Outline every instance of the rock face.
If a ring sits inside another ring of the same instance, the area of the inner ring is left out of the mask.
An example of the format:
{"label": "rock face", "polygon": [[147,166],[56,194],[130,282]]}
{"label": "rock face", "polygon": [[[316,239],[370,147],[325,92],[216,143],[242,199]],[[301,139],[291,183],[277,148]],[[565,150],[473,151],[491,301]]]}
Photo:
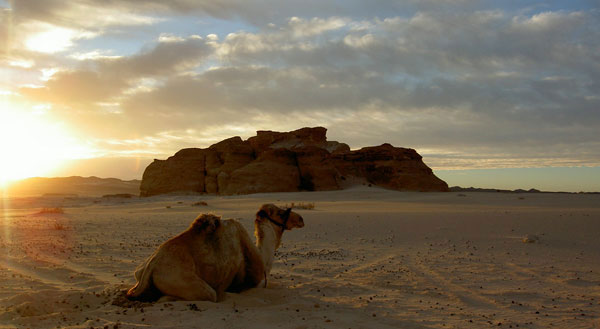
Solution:
{"label": "rock face", "polygon": [[166,160],[155,160],[145,170],[140,188],[140,196],[149,196],[166,193],[184,191],[225,195],[275,192],[338,190],[356,180],[394,190],[427,191],[448,191],[448,185],[433,174],[432,170],[424,164],[420,155],[414,149],[398,148],[388,144],[351,151],[348,144],[326,140],[326,128],[316,127],[287,132],[258,131],[257,135],[244,141],[239,137],[230,138],[213,145],[206,149],[193,148],[181,150]]}

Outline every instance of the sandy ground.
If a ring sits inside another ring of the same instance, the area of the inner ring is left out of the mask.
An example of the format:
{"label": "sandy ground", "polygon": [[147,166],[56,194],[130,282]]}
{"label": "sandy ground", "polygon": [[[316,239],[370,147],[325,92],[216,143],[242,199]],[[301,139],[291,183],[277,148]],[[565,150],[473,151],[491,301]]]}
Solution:
{"label": "sandy ground", "polygon": [[[98,198],[4,198],[0,214],[0,328],[372,328],[600,328],[600,195],[472,193],[408,193],[361,187],[343,191],[252,195],[235,197],[195,196],[170,196],[109,200]],[[315,210],[295,210],[304,217],[306,227],[285,233],[267,288],[252,289],[241,294],[230,294],[220,303],[182,301],[165,303],[123,305],[120,295],[122,290],[134,285],[133,270],[162,242],[185,229],[199,213],[212,212],[228,218],[238,218],[251,232],[254,215],[261,204],[270,202],[282,205],[293,202],[315,202]],[[62,207],[64,214],[36,214],[42,207]],[[522,242],[526,235],[535,235],[540,239],[532,244]],[[192,206],[196,201],[206,201],[209,206]]]}

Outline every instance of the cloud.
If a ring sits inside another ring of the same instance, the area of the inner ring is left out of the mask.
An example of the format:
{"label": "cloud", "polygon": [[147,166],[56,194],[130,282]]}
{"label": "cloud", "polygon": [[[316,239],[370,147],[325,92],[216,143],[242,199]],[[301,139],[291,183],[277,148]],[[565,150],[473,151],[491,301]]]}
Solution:
{"label": "cloud", "polygon": [[32,21],[43,22],[54,25],[64,27],[91,30],[97,30],[113,26],[130,26],[151,25],[162,20],[147,14],[147,10],[150,10],[153,6],[141,6],[143,10],[136,10],[133,4],[122,3],[106,1],[72,1],[50,0],[21,0],[12,2],[12,10],[17,23]]}
{"label": "cloud", "polygon": [[23,93],[41,102],[50,102],[65,105],[88,106],[97,102],[108,102],[119,97],[142,79],[148,77],[157,77],[164,78],[195,66],[211,53],[211,48],[200,38],[194,36],[186,39],[158,42],[153,48],[128,57],[116,57],[96,56],[88,57],[87,68],[62,71],[53,75],[42,88],[21,88]]}
{"label": "cloud", "polygon": [[44,53],[53,53],[62,52],[72,47],[77,40],[84,39],[89,39],[95,37],[95,33],[84,31],[80,31],[72,29],[60,27],[44,23],[36,23],[31,23],[21,24],[19,27],[20,31],[17,35],[19,38],[24,40],[23,45],[27,50]]}
{"label": "cloud", "polygon": [[289,19],[288,24],[294,36],[297,37],[313,36],[322,34],[328,31],[335,31],[347,25],[348,19],[341,18],[337,17],[332,17],[325,19],[315,17],[310,20],[303,19],[298,17],[293,17]]}
{"label": "cloud", "polygon": [[151,25],[163,21],[163,18],[156,17],[148,14],[145,10],[137,11],[133,8],[124,7],[115,5],[111,6],[91,1],[22,0],[9,2],[9,8],[0,8],[0,60],[0,64],[7,61],[12,61],[16,58],[41,58],[43,62],[51,61],[55,66],[57,61],[66,62],[59,57],[54,57],[50,55],[63,53],[70,50],[83,41],[97,38],[109,32],[114,34],[125,33],[121,29]]}
{"label": "cloud", "polygon": [[322,17],[349,17],[355,20],[370,19],[374,17],[407,15],[419,10],[458,11],[470,11],[485,6],[483,2],[468,0],[443,0],[378,1],[346,0],[344,2],[323,0],[291,0],[287,1],[269,0],[224,0],[220,1],[206,0],[191,1],[187,0],[97,0],[75,1],[47,0],[20,0],[12,5],[19,17],[44,21],[55,24],[74,24],[78,26],[100,26],[133,24],[138,25],[155,23],[161,16],[178,15],[216,18],[223,20],[240,20],[256,26],[264,27],[271,23],[278,24],[287,23],[291,17],[305,18]]}
{"label": "cloud", "polygon": [[93,71],[66,71],[57,73],[42,87],[38,88],[21,88],[21,92],[32,99],[42,102],[47,102],[72,107],[97,102],[105,101],[113,96],[126,86],[125,82],[119,79],[105,76]]}
{"label": "cloud", "polygon": [[167,39],[163,38],[151,49],[129,57],[122,57],[117,59],[103,60],[99,71],[120,74],[126,77],[153,76],[167,76],[196,66],[202,62],[213,50],[201,37],[195,36],[191,36],[187,38]]}
{"label": "cloud", "polygon": [[77,52],[69,55],[68,57],[81,61],[96,60],[112,60],[117,59],[123,57],[116,55],[112,55],[110,50],[97,49],[92,51],[84,52]]}
{"label": "cloud", "polygon": [[[515,12],[483,7],[475,1],[444,1],[444,6],[453,10],[432,10],[434,1],[397,4],[378,2],[363,12],[364,5],[350,0],[350,6],[335,13],[336,4],[326,1],[304,9],[300,2],[291,2],[294,12],[271,21],[275,13],[289,13],[274,1],[261,2],[261,6],[240,1],[210,2],[198,1],[138,2],[130,1],[108,2],[107,10],[128,9],[132,24],[151,24],[161,19],[156,13],[163,11],[255,22],[256,26],[217,37],[217,31],[201,31],[210,35],[204,38],[171,32],[157,32],[154,41],[137,53],[113,55],[110,49],[71,52],[69,60],[77,63],[58,70],[37,88],[22,88],[21,93],[34,100],[54,104],[53,110],[97,137],[97,146],[121,152],[128,148],[152,150],[162,154],[186,146],[212,142],[206,131],[235,133],[251,135],[254,128],[284,130],[323,124],[330,128],[330,138],[348,142],[354,147],[386,142],[425,150],[435,164],[449,168],[453,161],[463,166],[508,165],[523,157],[531,161],[600,164],[597,132],[600,125],[600,98],[596,97],[600,86],[600,23],[598,10],[574,11]],[[51,25],[105,32],[119,22],[109,19],[95,22],[101,27],[96,29],[77,18],[72,25],[68,20],[85,7],[98,5],[93,1],[72,5],[67,2],[51,2],[53,6],[34,6],[35,1],[26,1],[14,10],[31,19],[43,18]],[[102,142],[109,137],[124,144]],[[478,11],[460,10],[465,8],[483,9]]]}

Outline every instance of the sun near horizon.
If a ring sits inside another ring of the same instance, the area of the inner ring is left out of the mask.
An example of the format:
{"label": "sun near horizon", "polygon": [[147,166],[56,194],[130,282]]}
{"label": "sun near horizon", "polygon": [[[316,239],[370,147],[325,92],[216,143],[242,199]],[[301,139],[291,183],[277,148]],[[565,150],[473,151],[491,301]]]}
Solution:
{"label": "sun near horizon", "polygon": [[42,111],[29,111],[19,104],[3,102],[0,112],[0,136],[2,155],[2,161],[0,161],[0,187],[5,187],[12,182],[25,178],[48,175],[53,170],[60,166],[69,159],[90,157],[91,150],[79,142],[71,135],[63,123],[54,120]]}

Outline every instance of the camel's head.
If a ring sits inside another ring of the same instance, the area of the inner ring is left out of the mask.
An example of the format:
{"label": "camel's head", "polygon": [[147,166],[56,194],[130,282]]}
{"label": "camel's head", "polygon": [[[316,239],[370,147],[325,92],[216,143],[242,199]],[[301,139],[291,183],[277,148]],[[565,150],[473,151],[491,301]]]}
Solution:
{"label": "camel's head", "polygon": [[280,227],[284,228],[284,230],[290,230],[294,228],[300,228],[304,227],[303,218],[298,213],[291,211],[291,208],[284,209],[278,207],[273,204],[263,204],[259,210],[256,215],[256,221],[270,220],[274,224]]}

